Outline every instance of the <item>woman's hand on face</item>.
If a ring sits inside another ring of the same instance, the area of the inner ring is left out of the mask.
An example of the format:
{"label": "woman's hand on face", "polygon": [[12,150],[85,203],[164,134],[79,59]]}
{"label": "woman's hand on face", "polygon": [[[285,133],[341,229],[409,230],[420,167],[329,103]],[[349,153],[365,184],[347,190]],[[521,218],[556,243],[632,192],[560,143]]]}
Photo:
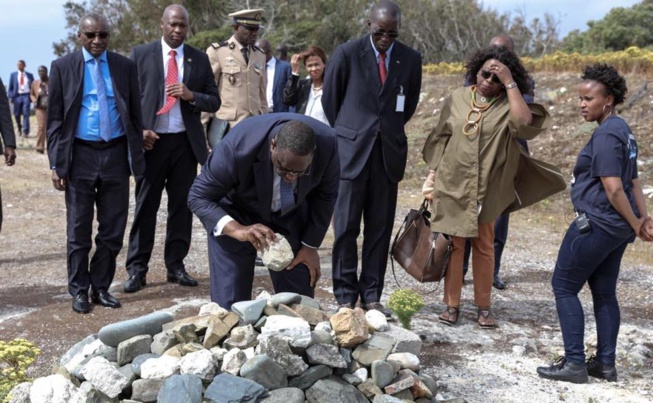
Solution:
{"label": "woman's hand on face", "polygon": [[300,69],[300,62],[301,54],[293,54],[290,61],[292,73],[294,74],[298,74]]}
{"label": "woman's hand on face", "polygon": [[490,69],[489,71],[493,73],[501,82],[504,86],[513,82],[514,82],[510,69],[505,65],[498,61],[496,61],[490,65]]}

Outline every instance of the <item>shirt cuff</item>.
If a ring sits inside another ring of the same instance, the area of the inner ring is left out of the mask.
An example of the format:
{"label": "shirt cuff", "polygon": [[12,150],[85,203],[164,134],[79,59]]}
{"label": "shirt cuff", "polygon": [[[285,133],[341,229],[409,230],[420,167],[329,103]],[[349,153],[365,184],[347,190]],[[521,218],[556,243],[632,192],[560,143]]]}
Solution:
{"label": "shirt cuff", "polygon": [[302,245],[312,249],[316,250],[319,248],[309,245],[302,241],[302,243],[301,241]]}
{"label": "shirt cuff", "polygon": [[224,215],[218,222],[215,227],[213,231],[213,235],[217,237],[223,235],[222,232],[224,228],[224,226],[230,222],[235,221],[231,216],[227,215]]}

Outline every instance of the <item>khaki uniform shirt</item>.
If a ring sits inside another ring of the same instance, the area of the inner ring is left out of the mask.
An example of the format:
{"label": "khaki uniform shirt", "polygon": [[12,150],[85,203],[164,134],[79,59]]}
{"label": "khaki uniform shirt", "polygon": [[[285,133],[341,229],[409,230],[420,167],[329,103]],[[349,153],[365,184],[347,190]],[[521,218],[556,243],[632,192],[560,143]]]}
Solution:
{"label": "khaki uniform shirt", "polygon": [[247,64],[241,51],[242,45],[232,36],[227,42],[219,43],[213,43],[207,50],[208,55],[218,88],[221,101],[221,105],[215,116],[230,123],[231,127],[249,116],[264,114],[268,112],[266,93],[267,76],[266,71],[266,58],[264,53],[256,47],[250,48],[249,57],[249,64]]}
{"label": "khaki uniform shirt", "polygon": [[566,184],[560,170],[554,166],[531,158],[514,138],[532,139],[545,130],[550,122],[550,116],[540,104],[528,104],[533,117],[531,125],[522,125],[512,120],[508,100],[505,95],[483,113],[478,132],[466,136],[463,131],[471,105],[471,89],[466,87],[455,90],[445,102],[437,125],[426,141],[423,151],[423,156],[430,169],[435,170],[431,225],[433,231],[461,237],[478,237],[478,224],[491,222],[506,211],[513,211],[526,207],[566,188]]}

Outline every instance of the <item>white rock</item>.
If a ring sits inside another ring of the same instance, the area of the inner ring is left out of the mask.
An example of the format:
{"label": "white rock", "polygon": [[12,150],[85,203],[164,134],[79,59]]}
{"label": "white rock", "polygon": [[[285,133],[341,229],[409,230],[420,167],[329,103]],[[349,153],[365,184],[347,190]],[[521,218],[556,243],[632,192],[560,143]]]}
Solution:
{"label": "white rock", "polygon": [[223,361],[225,355],[227,354],[228,350],[220,347],[214,347],[209,350],[212,354],[215,362],[217,363]]}
{"label": "white rock", "polygon": [[58,374],[48,376],[43,378],[39,378],[34,381],[30,389],[30,403],[84,403],[85,400],[77,388],[67,379],[62,375]]}
{"label": "white rock", "polygon": [[332,332],[332,328],[330,322],[326,321],[324,321],[316,324],[314,330],[320,330],[331,333]]}
{"label": "white rock", "polygon": [[278,272],[287,268],[294,258],[294,254],[288,241],[280,234],[276,233],[277,242],[271,243],[269,249],[261,253],[261,259],[268,269]]}
{"label": "white rock", "polygon": [[8,402],[11,403],[30,403],[29,397],[30,393],[30,389],[32,384],[31,382],[22,382],[12,388],[10,392],[11,398]]}
{"label": "white rock", "polygon": [[256,356],[256,352],[254,347],[251,347],[244,350],[243,351],[248,360]]}
{"label": "white rock", "polygon": [[199,316],[211,315],[212,314],[218,315],[222,317],[222,316],[226,315],[229,311],[219,306],[216,302],[211,302],[206,304],[201,307],[199,312]]}
{"label": "white rock", "polygon": [[81,351],[64,363],[62,363],[63,365],[69,373],[73,373],[76,368],[83,360],[92,355],[101,348],[106,345],[100,340],[98,339],[84,346]]}
{"label": "white rock", "polygon": [[420,361],[418,357],[414,354],[406,352],[400,353],[395,353],[388,355],[386,361],[391,362],[389,361],[394,361],[399,363],[402,369],[409,369],[413,371],[419,371],[420,367]]}
{"label": "white rock", "polygon": [[311,342],[311,331],[309,323],[305,320],[301,318],[296,318],[283,315],[275,315],[268,317],[265,325],[261,330],[261,334],[259,337],[259,341],[261,336],[267,336],[277,334],[282,336],[287,339],[292,347],[305,348],[309,346]]}
{"label": "white rock", "polygon": [[175,374],[179,373],[180,362],[180,358],[168,355],[164,355],[158,358],[146,360],[141,366],[141,378],[144,379],[159,379],[157,380],[165,379]]}
{"label": "white rock", "polygon": [[359,379],[360,379],[361,383],[368,379],[368,371],[367,369],[363,367],[353,372],[352,375],[353,375]]}
{"label": "white rock", "polygon": [[204,380],[212,380],[216,373],[217,367],[212,353],[208,350],[202,350],[186,354],[180,361],[180,374],[190,374],[195,375]]}
{"label": "white rock", "polygon": [[257,300],[264,299],[269,301],[272,298],[270,293],[268,291],[264,290],[254,299]]}
{"label": "white rock", "polygon": [[237,348],[232,348],[224,357],[223,362],[221,368],[222,372],[226,372],[231,374],[237,376],[242,366],[247,361],[247,357],[245,353],[241,350]]}
{"label": "white rock", "polygon": [[514,346],[513,345],[512,350],[513,355],[518,356],[524,356],[526,353],[526,348],[523,346]]}
{"label": "white rock", "polygon": [[94,388],[111,398],[117,397],[130,381],[116,369],[109,361],[102,357],[94,357],[83,367],[80,373],[86,380],[92,384]]}
{"label": "white rock", "polygon": [[368,324],[370,326],[376,331],[386,331],[389,327],[386,317],[384,314],[377,310],[370,310],[366,312],[365,317]]}

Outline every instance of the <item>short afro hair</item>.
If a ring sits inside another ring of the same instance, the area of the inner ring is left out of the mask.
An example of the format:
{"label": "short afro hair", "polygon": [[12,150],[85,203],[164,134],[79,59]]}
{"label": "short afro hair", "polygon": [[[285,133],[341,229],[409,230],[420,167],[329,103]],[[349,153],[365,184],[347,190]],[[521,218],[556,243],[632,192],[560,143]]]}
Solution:
{"label": "short afro hair", "polygon": [[487,60],[495,59],[502,63],[508,67],[516,84],[522,94],[528,93],[530,89],[529,78],[528,73],[514,52],[505,47],[497,46],[491,46],[479,50],[468,59],[465,66],[466,67],[465,82],[472,84],[477,84],[477,74]]}
{"label": "short afro hair", "polygon": [[316,149],[315,134],[312,128],[308,125],[300,121],[290,120],[282,125],[275,137],[276,141],[276,146],[278,150],[287,150],[296,155],[305,156],[313,153]]}
{"label": "short afro hair", "polygon": [[614,97],[614,105],[618,105],[624,102],[627,91],[628,91],[625,79],[618,73],[617,69],[609,65],[601,63],[597,63],[591,66],[586,66],[581,77],[584,80],[588,80],[595,81],[602,84],[605,89],[605,95],[608,96],[610,95]]}

